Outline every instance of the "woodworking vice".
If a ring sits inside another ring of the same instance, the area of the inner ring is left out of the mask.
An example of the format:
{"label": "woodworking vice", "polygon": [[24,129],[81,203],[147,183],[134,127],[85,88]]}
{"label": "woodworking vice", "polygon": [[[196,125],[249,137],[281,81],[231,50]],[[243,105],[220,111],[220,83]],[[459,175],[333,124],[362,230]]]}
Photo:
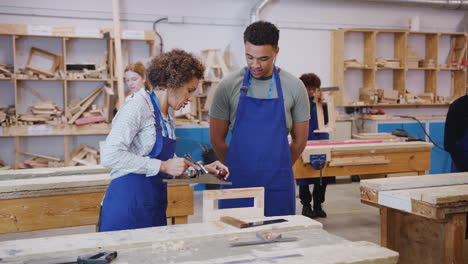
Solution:
{"label": "woodworking vice", "polygon": [[315,170],[319,170],[320,172],[320,185],[322,185],[322,171],[326,164],[327,157],[326,154],[314,154],[310,155],[310,163]]}

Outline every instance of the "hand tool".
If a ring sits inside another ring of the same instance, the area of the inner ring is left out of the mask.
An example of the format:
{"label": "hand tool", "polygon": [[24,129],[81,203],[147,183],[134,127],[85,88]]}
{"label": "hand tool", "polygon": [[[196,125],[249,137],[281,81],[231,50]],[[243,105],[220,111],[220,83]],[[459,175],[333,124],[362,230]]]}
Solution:
{"label": "hand tool", "polygon": [[304,255],[300,254],[292,254],[288,255],[285,255],[269,257],[261,257],[249,259],[241,260],[229,261],[221,263],[224,264],[233,264],[250,263],[254,262],[258,263],[265,262],[270,263],[274,263],[271,261],[277,260],[275,259],[280,259],[294,257],[301,257]]}
{"label": "hand tool", "polygon": [[177,179],[171,178],[166,178],[162,180],[165,182],[176,184],[204,183],[205,184],[216,184],[223,185],[221,184],[230,185],[233,183],[224,180],[224,178],[227,174],[226,170],[221,169],[216,177],[215,175],[208,172],[204,165],[200,162],[196,162],[189,153],[184,154],[184,158],[190,162],[198,165],[200,169],[196,169],[196,174],[188,178]]}
{"label": "hand tool", "polygon": [[78,256],[78,258],[74,257],[64,257],[54,258],[40,259],[32,260],[24,262],[24,264],[49,264],[53,263],[60,264],[107,264],[112,262],[117,256],[117,251],[110,251],[108,252],[101,252],[94,254],[90,254],[86,255]]}
{"label": "hand tool", "polygon": [[221,221],[231,225],[235,227],[242,228],[246,228],[271,224],[285,222],[288,220],[284,219],[278,219],[268,220],[253,222],[245,222],[236,218],[227,216],[224,216],[220,218]]}

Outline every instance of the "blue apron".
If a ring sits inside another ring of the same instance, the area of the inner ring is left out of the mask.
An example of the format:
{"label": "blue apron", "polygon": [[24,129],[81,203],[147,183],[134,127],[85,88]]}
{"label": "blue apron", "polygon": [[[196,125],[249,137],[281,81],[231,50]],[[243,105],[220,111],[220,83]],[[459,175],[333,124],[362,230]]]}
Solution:
{"label": "blue apron", "polygon": [[[465,128],[465,132],[463,137],[459,140],[458,140],[455,147],[463,152],[463,162],[464,164],[468,163],[468,128]],[[452,160],[451,172],[463,172],[463,170],[459,169],[453,161]]]}
{"label": "blue apron", "polygon": [[[275,67],[270,85],[269,98],[275,83],[277,91],[278,98],[261,99],[250,97],[246,95],[250,85],[251,76],[250,71],[246,67],[238,105],[235,123],[232,132],[232,136],[226,158],[226,164],[230,172],[229,180],[234,184],[230,185],[222,185],[223,189],[230,188],[265,187],[265,216],[290,215],[295,215],[295,192],[289,143],[287,138],[288,130],[286,123],[283,96],[279,74]],[[238,199],[222,200],[218,203],[220,208],[232,208],[253,206],[253,199]]]}
{"label": "blue apron", "polygon": [[[131,173],[112,180],[107,190],[102,204],[99,228],[100,232],[132,229],[167,225],[166,213],[167,205],[167,184],[161,181],[169,175],[161,172],[156,175],[148,177],[143,174]],[[154,92],[150,94],[153,106],[155,118],[156,138],[156,142],[148,156],[157,159],[164,161],[174,157],[176,142],[177,141],[168,137],[163,137],[160,119],[161,114],[158,106],[158,102]],[[169,135],[167,129],[163,123],[167,135]]]}
{"label": "blue apron", "polygon": [[[313,102],[313,98],[314,97],[310,98],[310,112],[311,118],[309,122],[309,127],[308,140],[328,140],[329,138],[329,134],[327,133],[315,133],[314,130],[318,129],[317,111],[316,106],[317,108],[317,104]],[[296,179],[296,184],[300,186],[312,184],[320,184],[320,178],[306,178],[304,179]],[[322,184],[335,183],[336,183],[336,177],[322,177]]]}

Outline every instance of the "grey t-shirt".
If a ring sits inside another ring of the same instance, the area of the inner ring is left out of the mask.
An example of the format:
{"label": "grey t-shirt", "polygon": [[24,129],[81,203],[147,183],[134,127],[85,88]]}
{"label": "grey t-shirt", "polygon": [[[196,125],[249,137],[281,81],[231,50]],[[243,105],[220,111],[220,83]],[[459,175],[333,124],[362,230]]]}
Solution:
{"label": "grey t-shirt", "polygon": [[[239,99],[245,68],[243,68],[224,77],[217,87],[214,95],[209,113],[210,116],[218,119],[230,121],[229,129],[232,130],[235,122]],[[283,94],[286,121],[288,129],[291,130],[292,124],[306,121],[310,119],[310,109],[307,91],[301,80],[284,70],[280,70],[279,73]],[[252,83],[251,87],[254,98],[267,98],[270,84],[272,78],[264,79],[257,79],[252,77]],[[276,85],[274,85],[271,98],[278,98]],[[246,94],[250,97],[250,91]]]}

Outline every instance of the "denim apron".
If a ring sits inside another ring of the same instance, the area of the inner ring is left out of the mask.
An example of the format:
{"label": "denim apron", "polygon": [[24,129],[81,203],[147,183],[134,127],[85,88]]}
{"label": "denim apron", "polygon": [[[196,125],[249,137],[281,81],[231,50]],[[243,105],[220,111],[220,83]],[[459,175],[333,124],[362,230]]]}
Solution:
{"label": "denim apron", "polygon": [[[461,150],[463,153],[463,163],[468,163],[468,128],[465,128],[465,132],[463,137],[459,140],[457,141],[456,145],[457,149]],[[463,170],[459,169],[452,160],[451,172],[453,173],[456,172],[463,172]]]}
{"label": "denim apron", "polygon": [[[170,176],[161,172],[156,175],[148,177],[143,174],[130,173],[112,180],[106,192],[101,209],[101,213],[99,227],[99,232],[142,228],[158,226],[163,226],[167,224],[166,214],[167,204],[167,184],[161,180]],[[153,107],[155,119],[156,137],[156,142],[148,156],[157,159],[164,161],[174,157],[176,140],[163,136],[162,131],[161,122],[162,116],[159,108],[158,101],[153,91],[150,95]],[[164,122],[162,122],[167,135],[169,135]]]}
{"label": "denim apron", "polygon": [[[267,99],[255,98],[246,94],[250,87],[251,81],[250,70],[246,68],[240,94],[235,123],[232,132],[232,136],[226,158],[226,164],[230,172],[229,180],[234,184],[230,185],[222,185],[223,189],[232,188],[265,187],[265,216],[290,215],[295,215],[295,192],[289,143],[287,138],[288,130],[286,123],[282,88],[278,71],[274,68],[273,74]],[[218,203],[220,208],[232,208],[253,206],[253,198],[239,199],[222,200]],[[278,98],[271,98],[272,88],[276,85]]]}
{"label": "denim apron", "polygon": [[[314,130],[318,129],[317,110],[317,103],[313,103],[313,98],[310,98],[310,112],[311,118],[309,122],[309,127],[308,140],[328,140],[329,138],[329,134],[327,133],[315,133]],[[312,184],[320,184],[320,178],[307,178],[303,179],[297,179],[296,182],[297,185],[302,186]],[[336,177],[322,177],[322,184],[335,183],[336,183]]]}

